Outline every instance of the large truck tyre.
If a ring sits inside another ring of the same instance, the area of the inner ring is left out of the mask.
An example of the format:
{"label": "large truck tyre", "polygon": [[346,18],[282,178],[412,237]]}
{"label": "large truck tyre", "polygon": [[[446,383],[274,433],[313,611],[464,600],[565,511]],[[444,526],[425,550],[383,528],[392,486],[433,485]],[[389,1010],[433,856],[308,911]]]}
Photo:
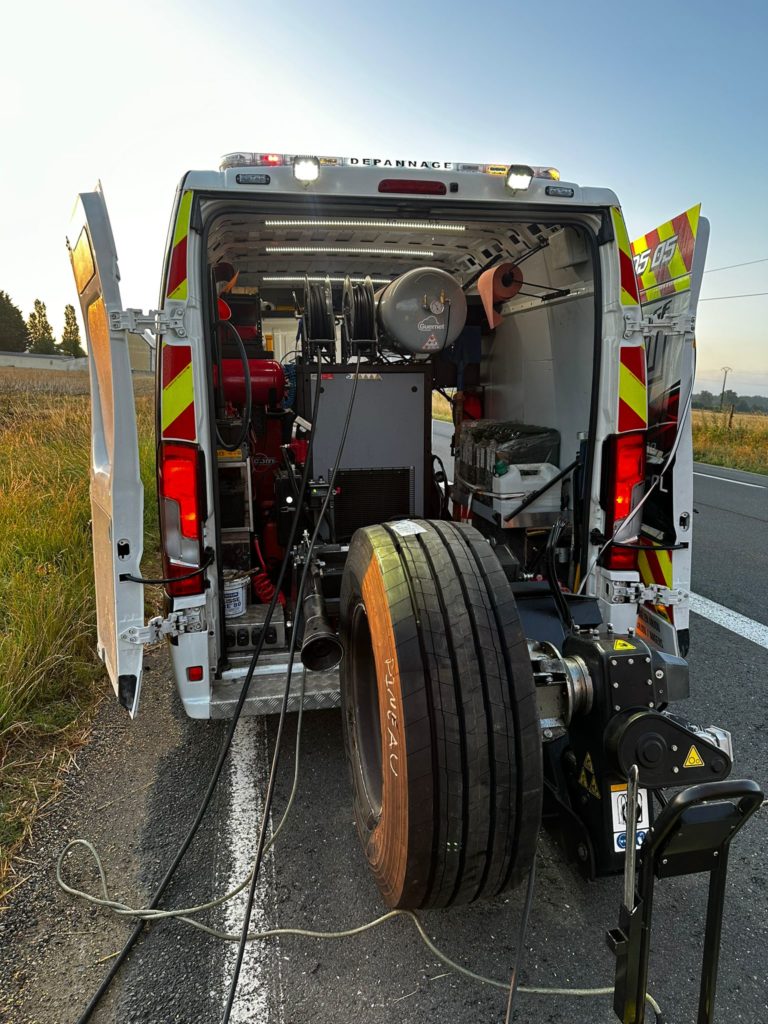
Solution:
{"label": "large truck tyre", "polygon": [[531,665],[513,594],[492,548],[474,528],[444,521],[406,521],[359,529],[352,538],[341,589],[341,630],[346,652],[340,673],[346,749],[353,781],[356,823],[369,865],[388,906],[411,909],[455,905],[494,895],[520,883],[532,863],[541,816],[542,762],[538,715]]}

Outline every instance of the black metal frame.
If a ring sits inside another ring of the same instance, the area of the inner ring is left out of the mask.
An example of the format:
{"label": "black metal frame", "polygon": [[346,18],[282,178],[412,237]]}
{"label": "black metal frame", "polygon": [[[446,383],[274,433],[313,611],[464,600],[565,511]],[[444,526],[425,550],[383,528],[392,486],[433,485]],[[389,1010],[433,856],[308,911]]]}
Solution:
{"label": "black metal frame", "polygon": [[729,850],[732,839],[762,804],[764,795],[757,783],[750,780],[726,780],[693,786],[676,793],[658,815],[640,851],[640,868],[633,907],[622,905],[618,927],[607,932],[608,946],[617,958],[614,994],[614,1011],[623,1024],[644,1024],[651,939],[655,879],[709,871],[709,896],[707,906],[697,1024],[713,1023]]}

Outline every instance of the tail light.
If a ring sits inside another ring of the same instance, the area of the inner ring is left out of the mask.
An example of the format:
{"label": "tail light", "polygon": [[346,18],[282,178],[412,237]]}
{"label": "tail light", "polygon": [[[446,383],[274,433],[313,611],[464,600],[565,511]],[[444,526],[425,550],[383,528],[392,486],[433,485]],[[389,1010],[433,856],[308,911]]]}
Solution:
{"label": "tail light", "polygon": [[204,572],[190,576],[203,562],[203,521],[205,517],[203,454],[197,446],[175,442],[161,442],[158,470],[158,482],[164,574],[167,578],[188,577],[167,585],[168,593],[174,597],[201,593],[204,588]]}
{"label": "tail light", "polygon": [[[630,520],[644,492],[646,472],[646,431],[633,431],[609,437],[605,443],[603,454],[603,470],[601,496],[601,504],[606,513],[605,535],[610,538],[619,533],[618,539],[623,542],[636,542],[639,527],[634,536],[624,535],[620,528]],[[612,545],[607,550],[602,562],[607,568],[618,570],[634,570],[637,566],[637,551]]]}

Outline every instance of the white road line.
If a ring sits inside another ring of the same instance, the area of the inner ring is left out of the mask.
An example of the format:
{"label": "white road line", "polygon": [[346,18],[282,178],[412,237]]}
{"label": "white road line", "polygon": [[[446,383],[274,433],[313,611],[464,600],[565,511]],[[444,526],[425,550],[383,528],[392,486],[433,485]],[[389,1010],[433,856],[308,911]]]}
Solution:
{"label": "white road line", "polygon": [[757,489],[768,489],[763,485],[758,485],[751,483],[711,474],[694,471],[693,475],[695,476],[704,477],[723,482],[745,486]]}
{"label": "white road line", "polygon": [[768,649],[768,626],[758,622],[728,608],[699,595],[690,593],[690,610],[767,649]]}
{"label": "white road line", "polygon": [[[228,760],[227,805],[224,809],[223,840],[227,869],[221,891],[233,890],[248,874],[255,851],[260,821],[260,809],[269,772],[269,760],[265,722],[263,718],[243,718],[238,725]],[[265,943],[253,942],[247,946],[242,964],[237,996],[230,1019],[232,1024],[283,1024],[283,1004],[280,980],[280,952],[276,939]],[[275,866],[271,850],[265,857],[257,887],[251,922],[251,930],[260,930],[275,925]],[[239,933],[241,929],[247,892],[224,904],[224,931]],[[224,943],[221,956],[222,1007],[225,1005],[237,954],[237,943]]]}

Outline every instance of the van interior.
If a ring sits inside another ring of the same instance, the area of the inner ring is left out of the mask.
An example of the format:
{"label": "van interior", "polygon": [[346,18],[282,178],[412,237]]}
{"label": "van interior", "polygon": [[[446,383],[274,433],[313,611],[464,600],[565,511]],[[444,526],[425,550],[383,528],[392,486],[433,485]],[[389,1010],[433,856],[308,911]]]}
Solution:
{"label": "van interior", "polygon": [[[588,473],[592,457],[586,452],[599,362],[594,216],[563,223],[540,211],[522,216],[520,206],[462,209],[460,204],[319,200],[272,202],[207,200],[203,206],[207,339],[217,458],[217,518],[220,582],[225,605],[222,666],[249,657],[258,638],[265,604],[272,597],[305,464],[310,460],[304,529],[311,532],[336,459],[354,385],[356,391],[329,509],[321,528],[324,599],[333,621],[346,548],[355,529],[390,520],[446,517],[471,523],[489,538],[514,586],[547,588],[548,565],[562,588],[576,589],[585,564],[588,530],[571,495],[585,480],[569,471],[581,450],[580,472]],[[265,643],[281,648],[294,618],[295,573],[287,581]],[[443,458],[433,442],[433,412],[448,419],[434,427]]]}

